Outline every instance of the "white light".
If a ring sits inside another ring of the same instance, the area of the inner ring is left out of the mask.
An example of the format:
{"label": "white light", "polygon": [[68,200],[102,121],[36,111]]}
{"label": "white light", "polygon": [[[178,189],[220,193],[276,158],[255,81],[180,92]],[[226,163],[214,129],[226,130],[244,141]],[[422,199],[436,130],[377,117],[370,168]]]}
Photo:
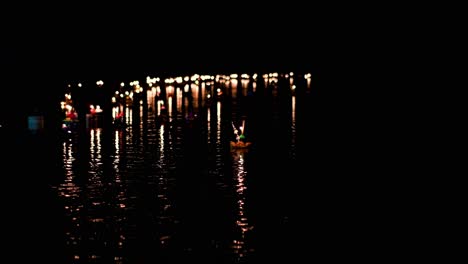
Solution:
{"label": "white light", "polygon": [[125,85],[124,82],[121,82],[120,86],[123,87]]}
{"label": "white light", "polygon": [[80,83],[78,83],[78,87],[82,87],[82,84]]}

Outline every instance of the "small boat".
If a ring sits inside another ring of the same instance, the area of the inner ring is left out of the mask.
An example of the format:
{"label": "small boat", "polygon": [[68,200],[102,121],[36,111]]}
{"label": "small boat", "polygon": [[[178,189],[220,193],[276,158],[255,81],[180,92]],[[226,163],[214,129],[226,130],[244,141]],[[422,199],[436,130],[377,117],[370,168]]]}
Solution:
{"label": "small boat", "polygon": [[[244,120],[242,125],[238,130],[235,126],[233,122],[231,123],[232,125],[233,131],[236,136],[236,141],[230,141],[230,144],[231,150],[236,149],[248,149],[252,143],[245,140],[244,132],[245,126],[245,120]],[[239,136],[239,131],[240,129],[241,134]]]}
{"label": "small boat", "polygon": [[247,142],[239,141],[237,142],[231,141],[230,144],[231,149],[245,149],[250,147],[252,143],[251,142]]}

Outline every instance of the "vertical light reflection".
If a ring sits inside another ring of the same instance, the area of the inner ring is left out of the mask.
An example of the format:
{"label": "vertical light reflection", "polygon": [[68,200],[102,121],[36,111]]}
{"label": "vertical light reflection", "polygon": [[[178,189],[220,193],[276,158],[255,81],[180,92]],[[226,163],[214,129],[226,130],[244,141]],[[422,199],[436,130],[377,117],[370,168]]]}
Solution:
{"label": "vertical light reflection", "polygon": [[241,82],[241,90],[242,88],[241,92],[242,96],[246,96],[247,94],[248,85],[249,81],[248,79],[242,79]]}
{"label": "vertical light reflection", "polygon": [[156,193],[158,201],[159,207],[157,219],[157,224],[160,230],[157,235],[161,246],[167,246],[170,244],[172,236],[172,229],[174,218],[172,211],[173,205],[170,194],[173,184],[170,172],[174,165],[172,146],[171,134],[168,126],[161,124],[158,132],[159,156],[157,160],[155,168],[158,172],[155,176],[154,180],[156,180],[157,185]]}
{"label": "vertical light reflection", "polygon": [[232,98],[237,98],[238,88],[239,90],[238,85],[238,80],[236,79],[232,79],[230,80],[231,88],[231,94]]}
{"label": "vertical light reflection", "polygon": [[96,130],[92,129],[90,131],[90,152],[91,160],[95,159],[94,158],[95,141],[95,131]]}
{"label": "vertical light reflection", "polygon": [[198,104],[199,94],[199,85],[193,84],[192,83],[191,88],[193,98],[193,102],[194,111],[197,111],[199,106]]}
{"label": "vertical light reflection", "polygon": [[92,169],[101,163],[101,131],[100,127],[95,129],[91,129],[90,132],[90,164]]}
{"label": "vertical light reflection", "polygon": [[[105,186],[102,177],[103,164],[101,154],[101,129],[99,128],[91,130],[90,143],[91,148],[90,151],[90,168],[87,174],[89,178],[88,182],[86,186],[87,199],[84,205],[87,210],[87,217],[86,222],[88,230],[87,239],[97,246],[105,242],[100,235],[101,230],[104,226],[106,222],[106,216],[103,212],[103,209],[106,209],[106,201],[103,195]],[[97,258],[102,257],[99,255],[91,255]]]}
{"label": "vertical light reflection", "polygon": [[220,146],[221,144],[221,103],[219,100],[217,103],[217,117],[216,121],[217,126],[216,135],[216,142],[217,146]]}
{"label": "vertical light reflection", "polygon": [[116,106],[112,108],[112,118],[115,119],[119,112],[119,107]]}
{"label": "vertical light reflection", "polygon": [[144,105],[140,104],[139,108],[140,126],[143,122],[143,110],[144,112],[143,107],[143,106]]}
{"label": "vertical light reflection", "polygon": [[168,99],[168,113],[172,120],[172,115],[173,111],[172,106],[173,108],[172,103],[172,96],[169,96]]}
{"label": "vertical light reflection", "polygon": [[296,98],[294,94],[292,96],[292,113],[291,136],[291,143],[292,153],[291,153],[293,158],[295,157],[296,141]]}
{"label": "vertical light reflection", "polygon": [[166,88],[166,94],[168,97],[172,97],[174,94],[175,89],[173,85],[168,85]]}
{"label": "vertical light reflection", "polygon": [[207,109],[207,143],[210,144],[211,142],[211,109],[209,106]]}
{"label": "vertical light reflection", "polygon": [[184,91],[186,94],[185,99],[184,97],[183,102],[185,109],[189,109],[189,98],[190,98],[192,93],[190,88],[192,87],[188,85],[190,84],[186,84],[184,87]]}
{"label": "vertical light reflection", "polygon": [[125,106],[126,110],[126,114],[125,121],[126,119],[126,124],[131,125],[133,120],[132,119],[132,109],[127,106]]}
{"label": "vertical light reflection", "polygon": [[160,156],[160,161],[163,161],[164,159],[164,123],[162,123],[159,130],[159,134]]}
{"label": "vertical light reflection", "polygon": [[241,150],[233,152],[233,158],[234,158],[233,162],[235,179],[236,183],[237,203],[237,211],[236,224],[238,233],[232,243],[232,248],[235,254],[237,254],[238,260],[242,259],[246,256],[248,252],[253,251],[253,249],[249,248],[247,242],[246,238],[248,231],[252,230],[253,226],[250,225],[246,213],[245,209],[246,197],[245,191],[247,188],[245,183],[245,179],[247,174],[244,163],[244,156],[245,152]]}
{"label": "vertical light reflection", "polygon": [[176,90],[176,97],[177,95],[176,100],[176,111],[180,111],[182,107],[183,98],[183,94],[181,89],[178,87]]}
{"label": "vertical light reflection", "polygon": [[156,91],[156,87],[150,87],[152,88],[147,91],[147,101],[149,106],[154,106],[155,102]]}
{"label": "vertical light reflection", "polygon": [[[125,211],[127,207],[127,197],[126,192],[123,186],[120,169],[121,145],[126,143],[121,143],[124,139],[122,138],[123,132],[119,130],[116,130],[114,136],[114,143],[115,149],[113,162],[113,166],[115,173],[115,179],[112,185],[116,193],[116,197],[114,207],[119,212],[116,216],[116,222],[121,223],[116,226],[116,230],[117,242],[116,247],[119,252],[123,251],[124,244],[126,237],[125,233],[122,227],[126,219],[123,216]],[[114,256],[115,263],[122,263],[122,256]]]}
{"label": "vertical light reflection", "polygon": [[202,82],[200,86],[201,91],[201,95],[202,101],[201,99],[202,104],[201,106],[202,108],[205,104],[205,100],[204,100],[206,97],[206,83],[204,82]]}
{"label": "vertical light reflection", "polygon": [[119,165],[118,167],[120,160],[120,131],[118,130],[116,130],[115,133],[114,143],[115,149],[113,165],[114,168],[118,173],[119,169]]}
{"label": "vertical light reflection", "polygon": [[158,100],[157,103],[157,111],[156,112],[158,116],[161,114],[161,105],[162,101],[160,100]]}
{"label": "vertical light reflection", "polygon": [[95,160],[100,163],[102,159],[101,150],[102,150],[101,139],[101,128],[97,128],[95,132],[95,141],[96,139],[95,148]]}
{"label": "vertical light reflection", "polygon": [[58,185],[57,189],[59,197],[61,197],[63,201],[66,216],[70,221],[70,226],[67,226],[64,231],[66,235],[66,246],[70,249],[70,253],[75,255],[78,254],[79,249],[78,248],[81,241],[80,222],[81,222],[80,211],[82,207],[81,200],[82,189],[75,184],[75,175],[73,169],[73,164],[75,160],[73,149],[73,143],[71,140],[63,143],[63,164],[65,172],[65,177],[63,182]]}

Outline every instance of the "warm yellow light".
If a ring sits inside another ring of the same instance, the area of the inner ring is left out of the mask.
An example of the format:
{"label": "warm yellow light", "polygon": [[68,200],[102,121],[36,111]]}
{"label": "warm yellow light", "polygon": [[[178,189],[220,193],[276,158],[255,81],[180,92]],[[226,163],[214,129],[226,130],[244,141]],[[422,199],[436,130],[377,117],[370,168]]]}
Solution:
{"label": "warm yellow light", "polygon": [[199,77],[199,75],[198,74],[194,74],[190,79],[192,80],[190,81],[194,81],[198,79]]}

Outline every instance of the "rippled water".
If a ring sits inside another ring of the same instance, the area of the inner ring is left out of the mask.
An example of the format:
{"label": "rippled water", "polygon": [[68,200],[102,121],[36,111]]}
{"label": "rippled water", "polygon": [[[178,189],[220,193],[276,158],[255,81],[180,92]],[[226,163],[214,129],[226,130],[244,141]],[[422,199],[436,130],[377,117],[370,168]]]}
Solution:
{"label": "rippled water", "polygon": [[[296,169],[299,142],[307,138],[306,132],[298,129],[307,126],[309,116],[297,111],[309,104],[310,82],[296,81],[292,79],[286,82],[268,81],[266,87],[258,87],[247,82],[224,84],[225,96],[210,101],[197,97],[198,90],[193,89],[183,96],[175,94],[168,99],[169,105],[167,119],[161,119],[159,104],[150,97],[148,109],[141,105],[126,108],[126,126],[117,128],[92,128],[83,133],[72,133],[61,141],[57,154],[55,172],[50,187],[64,211],[60,224],[64,239],[60,252],[68,263],[172,263],[200,261],[204,263],[256,263],[274,255],[281,257],[293,253],[292,226],[293,210],[297,197],[295,186],[304,185],[304,173]],[[251,148],[232,150],[229,143],[234,137],[232,125],[240,126],[245,121],[245,136],[253,143]],[[298,93],[290,87],[297,83]]]}

